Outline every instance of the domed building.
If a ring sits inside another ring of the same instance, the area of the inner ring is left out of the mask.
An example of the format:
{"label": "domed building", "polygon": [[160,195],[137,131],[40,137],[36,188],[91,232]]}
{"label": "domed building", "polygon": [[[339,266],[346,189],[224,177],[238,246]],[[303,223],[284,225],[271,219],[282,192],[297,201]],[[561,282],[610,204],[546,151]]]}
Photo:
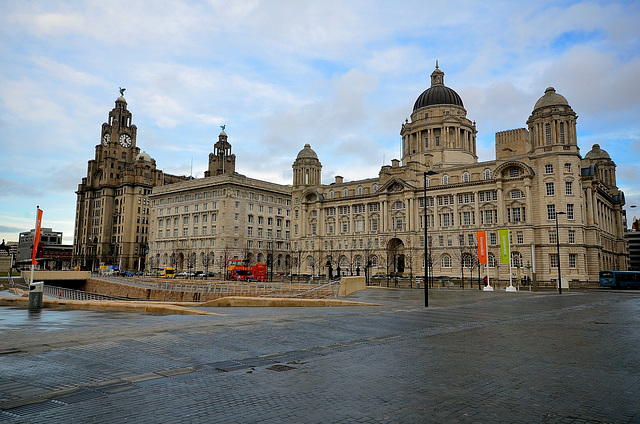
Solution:
{"label": "domed building", "polygon": [[[557,286],[559,265],[563,278],[573,285],[598,281],[598,271],[608,269],[627,269],[628,257],[624,240],[624,194],[616,187],[615,164],[597,144],[582,158],[576,134],[577,115],[565,97],[549,86],[535,104],[524,128],[498,132],[495,136],[495,160],[479,163],[476,151],[476,125],[468,117],[462,98],[444,83],[444,73],[437,65],[431,77],[431,86],[417,97],[410,117],[401,126],[402,157],[382,167],[377,177],[347,182],[338,175],[331,184],[321,184],[321,162],[308,143],[293,163],[293,248],[302,259],[302,272],[350,275],[391,275],[393,283],[400,277],[423,276],[428,262],[430,275],[456,277],[485,276],[502,284],[524,284],[530,281],[540,285]],[[477,239],[479,231],[485,231],[487,243],[487,264],[478,269]],[[508,230],[509,250],[501,253],[500,230]],[[427,224],[429,261],[425,261],[425,216]]]}

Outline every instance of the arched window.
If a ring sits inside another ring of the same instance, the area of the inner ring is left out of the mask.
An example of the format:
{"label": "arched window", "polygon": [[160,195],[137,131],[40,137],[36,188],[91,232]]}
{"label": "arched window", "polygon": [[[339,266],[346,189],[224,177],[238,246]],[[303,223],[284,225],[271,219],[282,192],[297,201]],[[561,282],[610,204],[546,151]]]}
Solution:
{"label": "arched window", "polygon": [[487,259],[487,266],[490,268],[495,268],[496,264],[496,260],[494,255],[492,254],[488,254]]}
{"label": "arched window", "polygon": [[430,178],[427,177],[424,181],[426,187],[430,187]]}
{"label": "arched window", "polygon": [[372,188],[372,192],[377,192],[378,188],[378,184],[374,184]]}
{"label": "arched window", "polygon": [[463,258],[463,267],[466,268],[472,268],[472,255],[469,254],[465,254]]}
{"label": "arched window", "polygon": [[449,176],[445,174],[445,175],[442,176],[442,185],[448,185],[449,183]]}
{"label": "arched window", "polygon": [[483,179],[486,180],[490,180],[492,178],[491,174],[491,170],[487,168],[487,169],[484,170],[483,175]]}
{"label": "arched window", "polygon": [[334,197],[334,192],[335,191],[331,190],[329,192],[329,199],[333,199]]}
{"label": "arched window", "polygon": [[443,269],[444,268],[451,268],[451,257],[448,255],[446,254],[442,256],[442,261],[441,261]]}
{"label": "arched window", "polygon": [[348,195],[348,190],[349,189],[345,188],[343,190],[343,197],[347,197]]}
{"label": "arched window", "polygon": [[357,195],[362,195],[363,193],[363,188],[362,186],[358,186],[357,189]]}
{"label": "arched window", "polygon": [[462,182],[470,182],[470,176],[469,172],[465,171],[462,175]]}
{"label": "arched window", "polygon": [[399,210],[404,209],[404,203],[402,201],[398,201],[393,204],[392,209]]}
{"label": "arched window", "polygon": [[511,266],[514,267],[522,267],[522,257],[520,253],[518,252],[512,252],[511,255]]}
{"label": "arched window", "polygon": [[373,255],[369,257],[371,264],[372,267],[378,267],[378,260],[377,256]]}
{"label": "arched window", "polygon": [[560,132],[560,142],[563,144],[565,144],[565,129],[563,121],[562,123],[561,121],[559,130]]}

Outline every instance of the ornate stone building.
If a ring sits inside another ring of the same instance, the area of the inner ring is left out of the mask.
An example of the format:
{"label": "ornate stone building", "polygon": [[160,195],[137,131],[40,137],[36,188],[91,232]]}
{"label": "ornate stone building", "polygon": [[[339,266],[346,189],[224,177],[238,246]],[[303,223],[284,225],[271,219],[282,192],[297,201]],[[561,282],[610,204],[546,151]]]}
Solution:
{"label": "ornate stone building", "polygon": [[153,266],[172,266],[179,270],[213,272],[220,276],[229,260],[235,259],[246,260],[252,264],[257,262],[266,263],[270,272],[288,272],[291,268],[290,244],[291,240],[291,187],[249,178],[235,172],[235,155],[231,154],[231,146],[223,129],[214,148],[214,153],[209,155],[209,168],[204,178],[155,187],[149,198],[151,203],[150,260]]}
{"label": "ornate stone building", "polygon": [[157,169],[155,160],[137,147],[137,128],[132,122],[132,114],[127,109],[127,102],[122,94],[115,102],[115,107],[109,112],[108,121],[102,124],[99,143],[95,148],[95,158],[88,161],[87,175],[78,186],[74,236],[73,265],[84,269],[95,270],[100,265],[113,265],[124,270],[141,270],[145,268],[144,260],[149,240],[150,196],[153,187],[189,179],[190,177],[168,175]]}
{"label": "ornate stone building", "polygon": [[[531,277],[535,270],[538,281],[557,281],[559,260],[563,276],[572,281],[596,281],[600,269],[627,269],[628,256],[624,239],[624,194],[616,187],[615,164],[597,144],[585,156],[581,156],[576,133],[577,116],[565,98],[550,87],[536,103],[525,127],[496,133],[496,160],[479,163],[476,153],[476,126],[468,117],[461,98],[454,90],[444,85],[444,74],[437,65],[431,76],[431,86],[417,98],[410,118],[401,127],[402,159],[382,168],[376,178],[346,182],[338,175],[332,184],[321,184],[321,164],[316,154],[307,143],[293,164],[293,250],[304,257],[304,272],[359,273],[368,262],[374,274],[424,275],[424,209],[426,205],[432,275],[460,276],[463,265],[466,276],[476,265],[476,231],[487,231],[489,259],[488,270],[482,267],[481,274],[500,279]],[[511,264],[499,264],[498,229],[510,229]],[[561,247],[560,259],[557,254],[557,240]],[[424,199],[425,179],[427,195]],[[556,217],[559,229],[556,234]]]}

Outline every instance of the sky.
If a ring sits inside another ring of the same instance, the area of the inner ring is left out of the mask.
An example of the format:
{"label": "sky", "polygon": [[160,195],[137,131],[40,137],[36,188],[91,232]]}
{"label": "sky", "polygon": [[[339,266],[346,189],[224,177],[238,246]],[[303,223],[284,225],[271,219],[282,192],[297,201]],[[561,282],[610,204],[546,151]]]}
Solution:
{"label": "sky", "polygon": [[102,1],[5,0],[0,18],[0,238],[17,242],[19,232],[34,228],[37,205],[44,211],[42,226],[63,232],[65,245],[73,242],[76,191],[100,142],[101,129],[122,87],[137,131],[137,146],[151,155],[165,172],[202,178],[222,124],[236,155],[236,171],[250,177],[290,185],[293,161],[306,142],[316,151],[323,166],[323,183],[331,183],[338,174],[346,181],[377,177],[380,167],[400,157],[400,130],[418,96],[429,87],[436,60],[445,75],[444,82],[461,96],[469,119],[476,122],[479,161],[494,160],[495,132],[524,127],[536,101],[550,85],[566,98],[578,116],[578,144],[583,156],[597,142],[617,164],[617,184],[625,194],[628,221],[640,213],[640,1],[454,1],[298,0]]}

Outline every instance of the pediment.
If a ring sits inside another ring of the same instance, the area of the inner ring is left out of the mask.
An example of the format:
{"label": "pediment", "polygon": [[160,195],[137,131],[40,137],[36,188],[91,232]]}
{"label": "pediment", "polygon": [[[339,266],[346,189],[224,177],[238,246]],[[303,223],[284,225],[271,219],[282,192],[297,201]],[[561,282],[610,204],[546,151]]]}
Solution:
{"label": "pediment", "polygon": [[415,188],[405,181],[399,178],[392,178],[384,184],[378,189],[378,193],[383,192],[400,192],[406,190],[412,190]]}

